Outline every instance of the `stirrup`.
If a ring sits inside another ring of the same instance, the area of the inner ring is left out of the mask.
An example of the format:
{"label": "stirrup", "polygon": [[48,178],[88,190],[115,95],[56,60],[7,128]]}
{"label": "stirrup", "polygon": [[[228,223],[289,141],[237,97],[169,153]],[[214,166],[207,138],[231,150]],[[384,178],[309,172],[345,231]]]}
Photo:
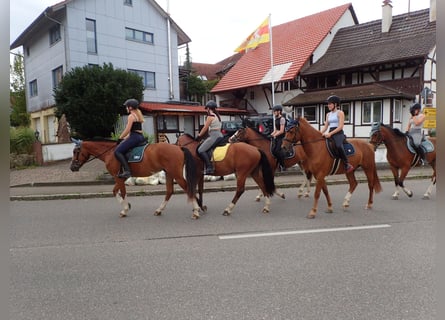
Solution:
{"label": "stirrup", "polygon": [[131,172],[129,171],[125,171],[123,172],[118,174],[117,176],[118,178],[127,179],[131,177]]}
{"label": "stirrup", "polygon": [[214,173],[214,168],[207,168],[204,170],[204,174],[207,175],[213,175]]}
{"label": "stirrup", "polygon": [[349,173],[353,171],[354,169],[354,167],[352,165],[348,163],[345,168],[346,173]]}

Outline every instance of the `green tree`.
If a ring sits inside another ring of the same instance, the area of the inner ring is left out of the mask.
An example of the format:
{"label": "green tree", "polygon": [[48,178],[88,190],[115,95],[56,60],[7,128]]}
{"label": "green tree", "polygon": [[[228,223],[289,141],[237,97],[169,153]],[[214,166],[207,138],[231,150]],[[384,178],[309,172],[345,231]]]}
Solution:
{"label": "green tree", "polygon": [[143,93],[144,87],[141,77],[135,73],[126,71],[121,69],[115,69],[111,63],[100,66],[91,66],[77,67],[67,72],[58,86],[54,91],[54,96],[56,104],[56,109],[55,114],[59,119],[64,114],[71,128],[73,134],[82,139],[97,137],[110,137],[114,131],[114,126],[119,116],[124,110],[122,106],[123,102],[129,98],[134,98],[141,101]]}
{"label": "green tree", "polygon": [[13,64],[10,67],[10,99],[12,108],[10,114],[10,125],[14,127],[29,127],[30,123],[30,116],[26,109],[26,103],[25,84],[24,71],[23,56],[19,53],[14,56]]}

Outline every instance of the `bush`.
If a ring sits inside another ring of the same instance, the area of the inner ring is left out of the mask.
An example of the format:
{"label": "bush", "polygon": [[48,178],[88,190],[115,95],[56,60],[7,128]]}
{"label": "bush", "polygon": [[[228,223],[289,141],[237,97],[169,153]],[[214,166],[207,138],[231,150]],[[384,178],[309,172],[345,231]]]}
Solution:
{"label": "bush", "polygon": [[10,153],[21,154],[33,154],[33,145],[35,138],[34,132],[31,128],[25,127],[21,127],[17,128],[11,127],[10,130]]}

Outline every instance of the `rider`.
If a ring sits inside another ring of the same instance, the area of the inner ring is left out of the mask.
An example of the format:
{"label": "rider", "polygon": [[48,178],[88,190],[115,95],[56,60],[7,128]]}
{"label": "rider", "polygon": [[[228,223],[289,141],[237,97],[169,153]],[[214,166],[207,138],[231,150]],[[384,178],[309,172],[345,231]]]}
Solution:
{"label": "rider", "polygon": [[282,113],[282,105],[276,105],[272,108],[274,117],[274,129],[270,136],[271,136],[272,140],[272,153],[276,158],[280,165],[281,171],[285,171],[284,159],[281,148],[283,137],[284,139],[285,133],[286,120]]}
{"label": "rider", "polygon": [[223,135],[221,132],[221,128],[222,124],[220,115],[216,110],[217,106],[216,102],[212,100],[209,100],[205,107],[207,114],[206,120],[204,125],[196,139],[199,140],[208,132],[208,137],[199,145],[198,152],[205,163],[205,169],[204,174],[208,175],[212,175],[214,172],[214,168],[209,156],[207,152],[214,144],[218,138],[223,137]]}
{"label": "rider", "polygon": [[421,111],[421,105],[418,103],[414,103],[410,108],[411,117],[409,120],[407,128],[407,134],[412,137],[412,141],[423,163],[425,160],[425,154],[423,148],[422,149],[421,144],[423,137],[422,129],[425,119],[425,115]]}
{"label": "rider", "polygon": [[123,172],[116,175],[120,178],[126,179],[132,176],[130,170],[125,154],[132,148],[137,146],[145,140],[142,129],[142,123],[144,122],[144,118],[142,113],[139,108],[139,104],[138,100],[134,99],[127,99],[123,105],[125,106],[128,114],[129,114],[125,128],[119,137],[119,141],[123,140],[117,147],[114,153],[116,158],[121,164],[123,168]]}
{"label": "rider", "polygon": [[[354,168],[348,161],[346,154],[343,147],[343,143],[346,138],[343,130],[344,124],[344,112],[339,109],[340,103],[340,99],[337,95],[332,95],[327,98],[328,109],[331,111],[326,114],[326,118],[324,126],[320,131],[324,137],[328,138],[332,137],[334,141],[340,157],[343,160],[346,173],[353,172]],[[328,132],[325,131],[329,128]]]}

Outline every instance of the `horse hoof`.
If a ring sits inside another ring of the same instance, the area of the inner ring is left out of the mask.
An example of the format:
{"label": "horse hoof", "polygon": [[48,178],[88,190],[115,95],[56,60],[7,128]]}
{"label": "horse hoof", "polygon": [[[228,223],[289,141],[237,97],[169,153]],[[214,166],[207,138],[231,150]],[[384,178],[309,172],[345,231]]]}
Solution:
{"label": "horse hoof", "polygon": [[392,196],[392,200],[399,200],[399,197],[397,196]]}
{"label": "horse hoof", "polygon": [[203,206],[201,207],[203,208],[201,208],[203,212],[206,212],[207,210],[207,206],[205,205]]}
{"label": "horse hoof", "polygon": [[430,199],[429,195],[425,194],[426,195],[423,195],[422,199],[425,200],[429,200]]}
{"label": "horse hoof", "polygon": [[225,211],[221,214],[224,216],[230,216],[230,213],[227,211]]}
{"label": "horse hoof", "polygon": [[310,214],[306,217],[309,219],[314,219],[315,218],[315,214]]}
{"label": "horse hoof", "polygon": [[263,208],[262,212],[265,214],[269,213],[271,211],[269,209],[265,208]]}
{"label": "horse hoof", "polygon": [[331,208],[329,208],[325,210],[325,213],[332,214],[333,213],[333,209]]}
{"label": "horse hoof", "polygon": [[259,202],[260,200],[259,196],[258,198],[257,196],[255,199],[256,202]]}
{"label": "horse hoof", "polygon": [[120,217],[123,218],[127,217],[127,214],[125,213],[120,213]]}
{"label": "horse hoof", "polygon": [[413,192],[407,194],[410,199],[413,195]]}
{"label": "horse hoof", "polygon": [[369,205],[369,204],[365,206],[365,210],[371,210],[372,209],[372,205]]}
{"label": "horse hoof", "polygon": [[192,219],[196,220],[200,218],[200,217],[199,213],[195,213],[192,215]]}
{"label": "horse hoof", "polygon": [[283,200],[284,199],[286,198],[285,195],[285,194],[281,194],[280,196]]}
{"label": "horse hoof", "polygon": [[160,211],[155,211],[154,214],[154,216],[159,216],[163,213]]}

